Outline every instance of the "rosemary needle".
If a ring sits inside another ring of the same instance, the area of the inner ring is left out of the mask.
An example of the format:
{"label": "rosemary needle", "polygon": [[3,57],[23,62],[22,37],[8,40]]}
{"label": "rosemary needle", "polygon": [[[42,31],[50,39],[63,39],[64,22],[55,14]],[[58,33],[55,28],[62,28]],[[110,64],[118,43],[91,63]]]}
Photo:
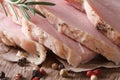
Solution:
{"label": "rosemary needle", "polygon": [[24,6],[20,6],[20,8],[22,12],[22,13],[26,19],[30,20],[30,17],[27,12]]}
{"label": "rosemary needle", "polygon": [[[44,15],[38,10],[32,7],[32,6],[37,5],[41,5],[52,6],[56,5],[54,3],[46,2],[38,2],[32,1],[28,2],[28,0],[5,0],[7,3],[11,5],[11,9],[12,8],[14,13],[17,18],[18,21],[18,17],[14,8],[14,6],[18,7],[21,11],[21,12],[26,19],[30,20],[32,18],[28,15],[31,14],[34,16],[36,14],[37,14],[43,17],[44,18],[46,18],[46,16]],[[1,4],[6,15],[7,15],[7,12],[3,4],[1,2],[0,4]],[[29,12],[29,13],[28,14],[28,12]]]}
{"label": "rosemary needle", "polygon": [[26,6],[26,7],[34,17],[35,13],[34,9],[28,6]]}
{"label": "rosemary needle", "polygon": [[54,3],[44,2],[25,2],[26,5],[45,5],[54,6],[55,4]]}
{"label": "rosemary needle", "polygon": [[46,16],[41,13],[41,12],[36,9],[34,9],[34,12],[43,17],[46,18]]}

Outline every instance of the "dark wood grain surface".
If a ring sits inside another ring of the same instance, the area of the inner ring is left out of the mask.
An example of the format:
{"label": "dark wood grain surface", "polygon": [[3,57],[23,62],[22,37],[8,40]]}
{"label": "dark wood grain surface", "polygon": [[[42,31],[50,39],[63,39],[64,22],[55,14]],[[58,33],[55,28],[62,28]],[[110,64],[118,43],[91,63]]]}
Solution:
{"label": "dark wood grain surface", "polygon": [[[87,73],[85,72],[79,73],[75,73],[71,72],[69,73],[69,77],[65,78],[61,77],[59,74],[59,70],[55,70],[51,69],[51,64],[55,62],[55,60],[48,58],[50,59],[48,59],[43,63],[42,68],[44,68],[47,73],[48,74],[40,79],[41,80],[90,80],[85,74]],[[12,63],[5,60],[1,58],[0,61],[0,71],[4,71],[6,73],[6,77],[10,78],[8,79],[10,80],[14,80],[13,78],[15,74],[19,73],[23,74],[23,75],[25,78],[25,80],[31,80],[32,72],[32,67],[34,66],[27,66],[26,68],[24,67],[19,67],[16,63]],[[120,68],[114,69],[109,69],[101,68],[101,75],[97,78],[100,78],[97,80],[120,80]]]}

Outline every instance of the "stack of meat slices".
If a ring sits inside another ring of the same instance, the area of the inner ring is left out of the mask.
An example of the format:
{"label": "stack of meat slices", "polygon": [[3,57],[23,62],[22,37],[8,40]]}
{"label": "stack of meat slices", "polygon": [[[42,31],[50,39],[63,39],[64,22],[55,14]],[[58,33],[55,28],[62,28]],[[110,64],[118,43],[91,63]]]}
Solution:
{"label": "stack of meat slices", "polygon": [[30,62],[34,62],[36,64],[40,64],[44,61],[46,57],[46,53],[47,51],[43,45],[39,44],[36,42],[27,38],[23,33],[21,28],[22,28],[21,26],[13,22],[12,20],[1,13],[0,14],[0,40],[5,44],[9,46],[13,46],[16,47],[16,46],[20,47],[29,53],[30,53],[37,59],[30,59]]}
{"label": "stack of meat slices", "polygon": [[[97,53],[101,54],[107,58],[107,59],[115,62],[115,63],[119,62],[118,58],[117,60],[114,59],[118,56],[115,57],[115,55],[119,55],[119,47],[117,46],[113,43],[109,39],[99,32],[97,30],[88,19],[86,15],[87,14],[82,13],[79,11],[68,5],[66,4],[68,3],[63,0],[48,0],[48,2],[53,2],[57,5],[55,7],[43,6],[37,6],[37,10],[38,9],[44,13],[47,17],[47,19],[50,23],[54,25],[53,27],[61,33],[72,39],[88,48],[93,51]],[[45,0],[41,0],[43,1]],[[114,54],[114,58],[113,56]]]}
{"label": "stack of meat slices", "polygon": [[[11,10],[10,10],[8,5],[4,2],[6,8],[9,13],[9,17],[5,16],[1,10],[0,17],[0,37],[1,41],[7,45],[12,46],[18,46],[22,48],[30,54],[34,54],[39,56],[39,61],[35,63],[39,64],[42,63],[45,59],[46,54],[46,50],[48,49],[52,50],[54,54],[67,61],[66,62],[73,67],[79,67],[80,65],[87,64],[99,54],[103,56],[108,60],[114,62],[117,66],[120,62],[120,57],[119,59],[120,54],[119,41],[119,33],[117,25],[119,25],[119,14],[118,18],[116,15],[120,13],[118,12],[120,11],[114,12],[115,8],[120,6],[116,6],[116,5],[119,1],[117,0],[117,1],[113,3],[108,1],[103,0],[103,2],[99,0],[87,0],[82,2],[82,0],[35,0],[38,1],[44,1],[54,3],[57,5],[53,6],[38,6],[40,5],[35,6],[35,8],[43,13],[46,17],[47,18],[43,18],[37,15],[33,16],[31,14],[31,20],[29,21],[25,19],[24,18],[20,11],[16,6],[15,9],[19,15],[18,16],[19,20],[17,23],[15,20]],[[110,19],[115,19],[113,18],[116,16],[116,17],[115,21]],[[107,6],[108,8],[103,7],[103,6]],[[83,12],[85,10],[87,12],[83,13]],[[83,10],[82,5],[85,9]],[[105,10],[106,8],[107,12]],[[112,15],[114,16],[109,16]]]}

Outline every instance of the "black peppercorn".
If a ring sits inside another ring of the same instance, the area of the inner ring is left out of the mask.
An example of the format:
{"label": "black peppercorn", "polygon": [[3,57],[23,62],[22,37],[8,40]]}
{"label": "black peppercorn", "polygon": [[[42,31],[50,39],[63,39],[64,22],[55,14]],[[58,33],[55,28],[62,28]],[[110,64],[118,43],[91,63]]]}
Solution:
{"label": "black peppercorn", "polygon": [[41,77],[41,73],[37,70],[33,70],[32,77],[32,78],[37,77],[41,78],[39,77]]}
{"label": "black peppercorn", "polygon": [[59,70],[63,69],[64,67],[63,63],[62,65],[61,63],[58,67]]}
{"label": "black peppercorn", "polygon": [[26,65],[27,61],[28,60],[24,57],[20,59],[19,59],[17,63],[18,63],[18,65],[22,67]]}
{"label": "black peppercorn", "polygon": [[44,69],[40,68],[39,72],[41,75],[42,76],[46,75],[46,71]]}
{"label": "black peppercorn", "polygon": [[53,68],[51,69],[57,70],[59,65],[57,63],[53,63],[51,67]]}
{"label": "black peppercorn", "polygon": [[0,79],[3,78],[5,78],[5,74],[2,70],[0,73]]}

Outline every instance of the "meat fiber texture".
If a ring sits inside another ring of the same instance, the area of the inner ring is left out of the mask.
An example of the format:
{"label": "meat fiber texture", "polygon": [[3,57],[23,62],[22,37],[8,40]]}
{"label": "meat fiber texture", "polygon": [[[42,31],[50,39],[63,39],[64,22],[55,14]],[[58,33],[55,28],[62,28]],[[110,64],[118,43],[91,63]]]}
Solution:
{"label": "meat fiber texture", "polygon": [[[51,25],[45,20],[37,16],[38,17],[32,17],[31,22],[28,21],[21,17],[23,16],[21,15],[21,13],[19,17],[20,21],[18,24],[22,23],[22,30],[27,39],[32,39],[35,41],[36,41],[50,49],[57,55],[62,58],[67,60],[69,64],[75,67],[79,65],[81,64],[79,63],[85,63],[89,61],[95,57],[96,55],[95,51],[96,52],[99,53],[103,55],[109,60],[116,62],[114,63],[119,63],[118,55],[119,56],[118,51],[119,53],[118,47],[113,44],[106,38],[100,34],[93,28],[92,29],[90,28],[92,25],[88,20],[86,16],[78,11],[72,7],[67,5],[65,1],[61,0],[60,1],[58,0],[57,1],[53,0],[48,0],[54,3],[58,2],[57,4],[53,9],[57,6],[58,12],[64,15],[61,16],[57,15],[56,14],[57,11],[52,10],[56,13],[51,12],[51,10],[49,10],[49,7],[42,7],[36,6],[38,10],[39,8],[47,17],[48,20],[50,18],[49,22],[54,25],[55,25],[54,27]],[[77,16],[78,17],[74,16],[72,12],[69,13],[69,15],[64,13],[62,13],[60,8],[59,7],[59,6],[63,8],[61,9],[65,9],[65,11],[69,12],[68,10],[74,11]],[[81,28],[79,29],[72,26],[78,21],[77,26],[80,25]],[[62,34],[58,33],[55,29],[57,29],[57,27]],[[86,48],[80,44],[81,43],[87,47],[88,48]],[[67,35],[68,36],[72,38],[73,39],[68,38]],[[73,16],[70,17],[71,13]],[[77,41],[73,41],[72,39],[76,40]],[[77,19],[75,23],[75,21],[74,19]],[[89,24],[90,27],[88,27],[88,24]],[[83,29],[86,28],[88,28],[88,31],[87,29]],[[80,43],[79,44],[79,39],[80,39]],[[70,22],[67,20],[71,20]],[[83,24],[84,26],[84,28],[82,26]],[[66,19],[62,18],[65,17]],[[59,5],[62,4],[62,6]],[[22,18],[24,20],[21,20]],[[90,47],[91,45],[92,47],[92,48]],[[18,12],[19,14],[19,9]],[[82,19],[83,21],[80,20]],[[43,26],[48,26],[46,27]],[[91,35],[88,34],[93,34]],[[94,34],[93,32],[94,30]],[[65,35],[63,35],[64,33]],[[67,36],[65,36],[66,34]],[[79,37],[83,37],[81,38]],[[81,14],[81,17],[80,15]],[[80,17],[82,18],[79,18]],[[61,24],[58,24],[59,23]],[[82,30],[84,31],[81,31]],[[99,39],[96,39],[97,38]],[[89,50],[90,49],[92,50]]]}
{"label": "meat fiber texture", "polygon": [[55,30],[55,28],[44,19],[38,16],[35,16],[31,18],[31,22],[24,19],[22,23],[24,24],[22,24],[23,26],[23,30],[26,35],[30,38],[36,41],[37,41],[45,46],[51,50],[58,56],[63,59],[67,60],[68,63],[74,67],[77,67],[79,65],[87,62],[94,58],[97,54],[86,48],[77,42],[76,42],[73,40],[67,37],[66,36],[59,33]]}
{"label": "meat fiber texture", "polygon": [[112,1],[102,0],[103,1],[99,0],[86,0],[84,3],[84,5],[87,15],[89,19],[94,25],[94,27],[97,27],[95,28],[107,37],[113,42],[117,45],[120,46],[120,27],[119,29],[120,21],[119,23],[120,19],[120,15],[119,17],[120,12],[119,8],[120,8],[119,2],[120,2],[119,0]]}
{"label": "meat fiber texture", "polygon": [[14,21],[19,24],[22,24],[22,31],[27,38],[29,39],[33,39],[35,41],[39,42],[39,43],[44,45],[46,47],[52,50],[55,54],[63,59],[67,60],[68,63],[73,66],[76,67],[79,65],[87,62],[94,58],[97,54],[94,52],[86,48],[79,43],[67,37],[66,37],[63,35],[59,33],[45,20],[40,17],[36,16],[34,16],[31,18],[31,22],[30,22],[23,18],[23,16],[19,10],[15,7],[16,12],[20,15],[18,15],[18,20],[21,20],[17,22],[16,22],[13,14],[8,5],[6,5],[6,8],[9,10],[10,14],[9,12],[9,17]]}
{"label": "meat fiber texture", "polygon": [[83,12],[84,12],[83,4],[83,0],[66,0],[70,5]]}
{"label": "meat fiber texture", "polygon": [[1,11],[0,16],[0,38],[2,42],[9,46],[15,46],[13,47],[18,46],[20,47],[26,51],[30,54],[33,55],[34,58],[37,58],[35,59],[31,58],[30,61],[38,65],[39,64],[40,64],[45,60],[46,56],[46,52],[47,52],[44,46],[40,44],[39,44],[36,42],[30,39],[26,38],[24,34],[22,33],[22,29],[21,29],[22,27],[20,25],[16,24],[10,19],[3,14],[2,13]]}
{"label": "meat fiber texture", "polygon": [[[119,47],[118,47],[115,45],[109,40],[107,38],[97,31],[95,27],[93,27],[92,23],[89,21],[86,15],[87,14],[82,13],[76,9],[68,5],[66,1],[62,0],[40,0],[41,1],[46,1],[51,2],[56,4],[56,5],[52,7],[50,6],[36,6],[36,8],[40,10],[45,16],[46,14],[47,19],[50,23],[54,25],[54,29],[55,27],[58,31],[59,32],[80,43],[93,51],[97,53],[99,53],[104,56],[109,60],[115,62],[117,64],[119,64],[120,62],[120,60],[118,56],[120,55],[119,52]],[[38,1],[40,1],[38,0],[36,0]]]}
{"label": "meat fiber texture", "polygon": [[[4,5],[4,6],[7,12],[7,18],[8,16],[11,20],[12,18],[12,21],[20,25],[22,24],[22,18],[24,18],[22,13],[21,12],[20,8],[19,8],[16,6],[14,6],[9,4],[5,1],[4,0],[2,4]],[[14,8],[14,12],[13,9],[11,7],[12,6]],[[15,15],[15,13],[16,13],[16,14]]]}

